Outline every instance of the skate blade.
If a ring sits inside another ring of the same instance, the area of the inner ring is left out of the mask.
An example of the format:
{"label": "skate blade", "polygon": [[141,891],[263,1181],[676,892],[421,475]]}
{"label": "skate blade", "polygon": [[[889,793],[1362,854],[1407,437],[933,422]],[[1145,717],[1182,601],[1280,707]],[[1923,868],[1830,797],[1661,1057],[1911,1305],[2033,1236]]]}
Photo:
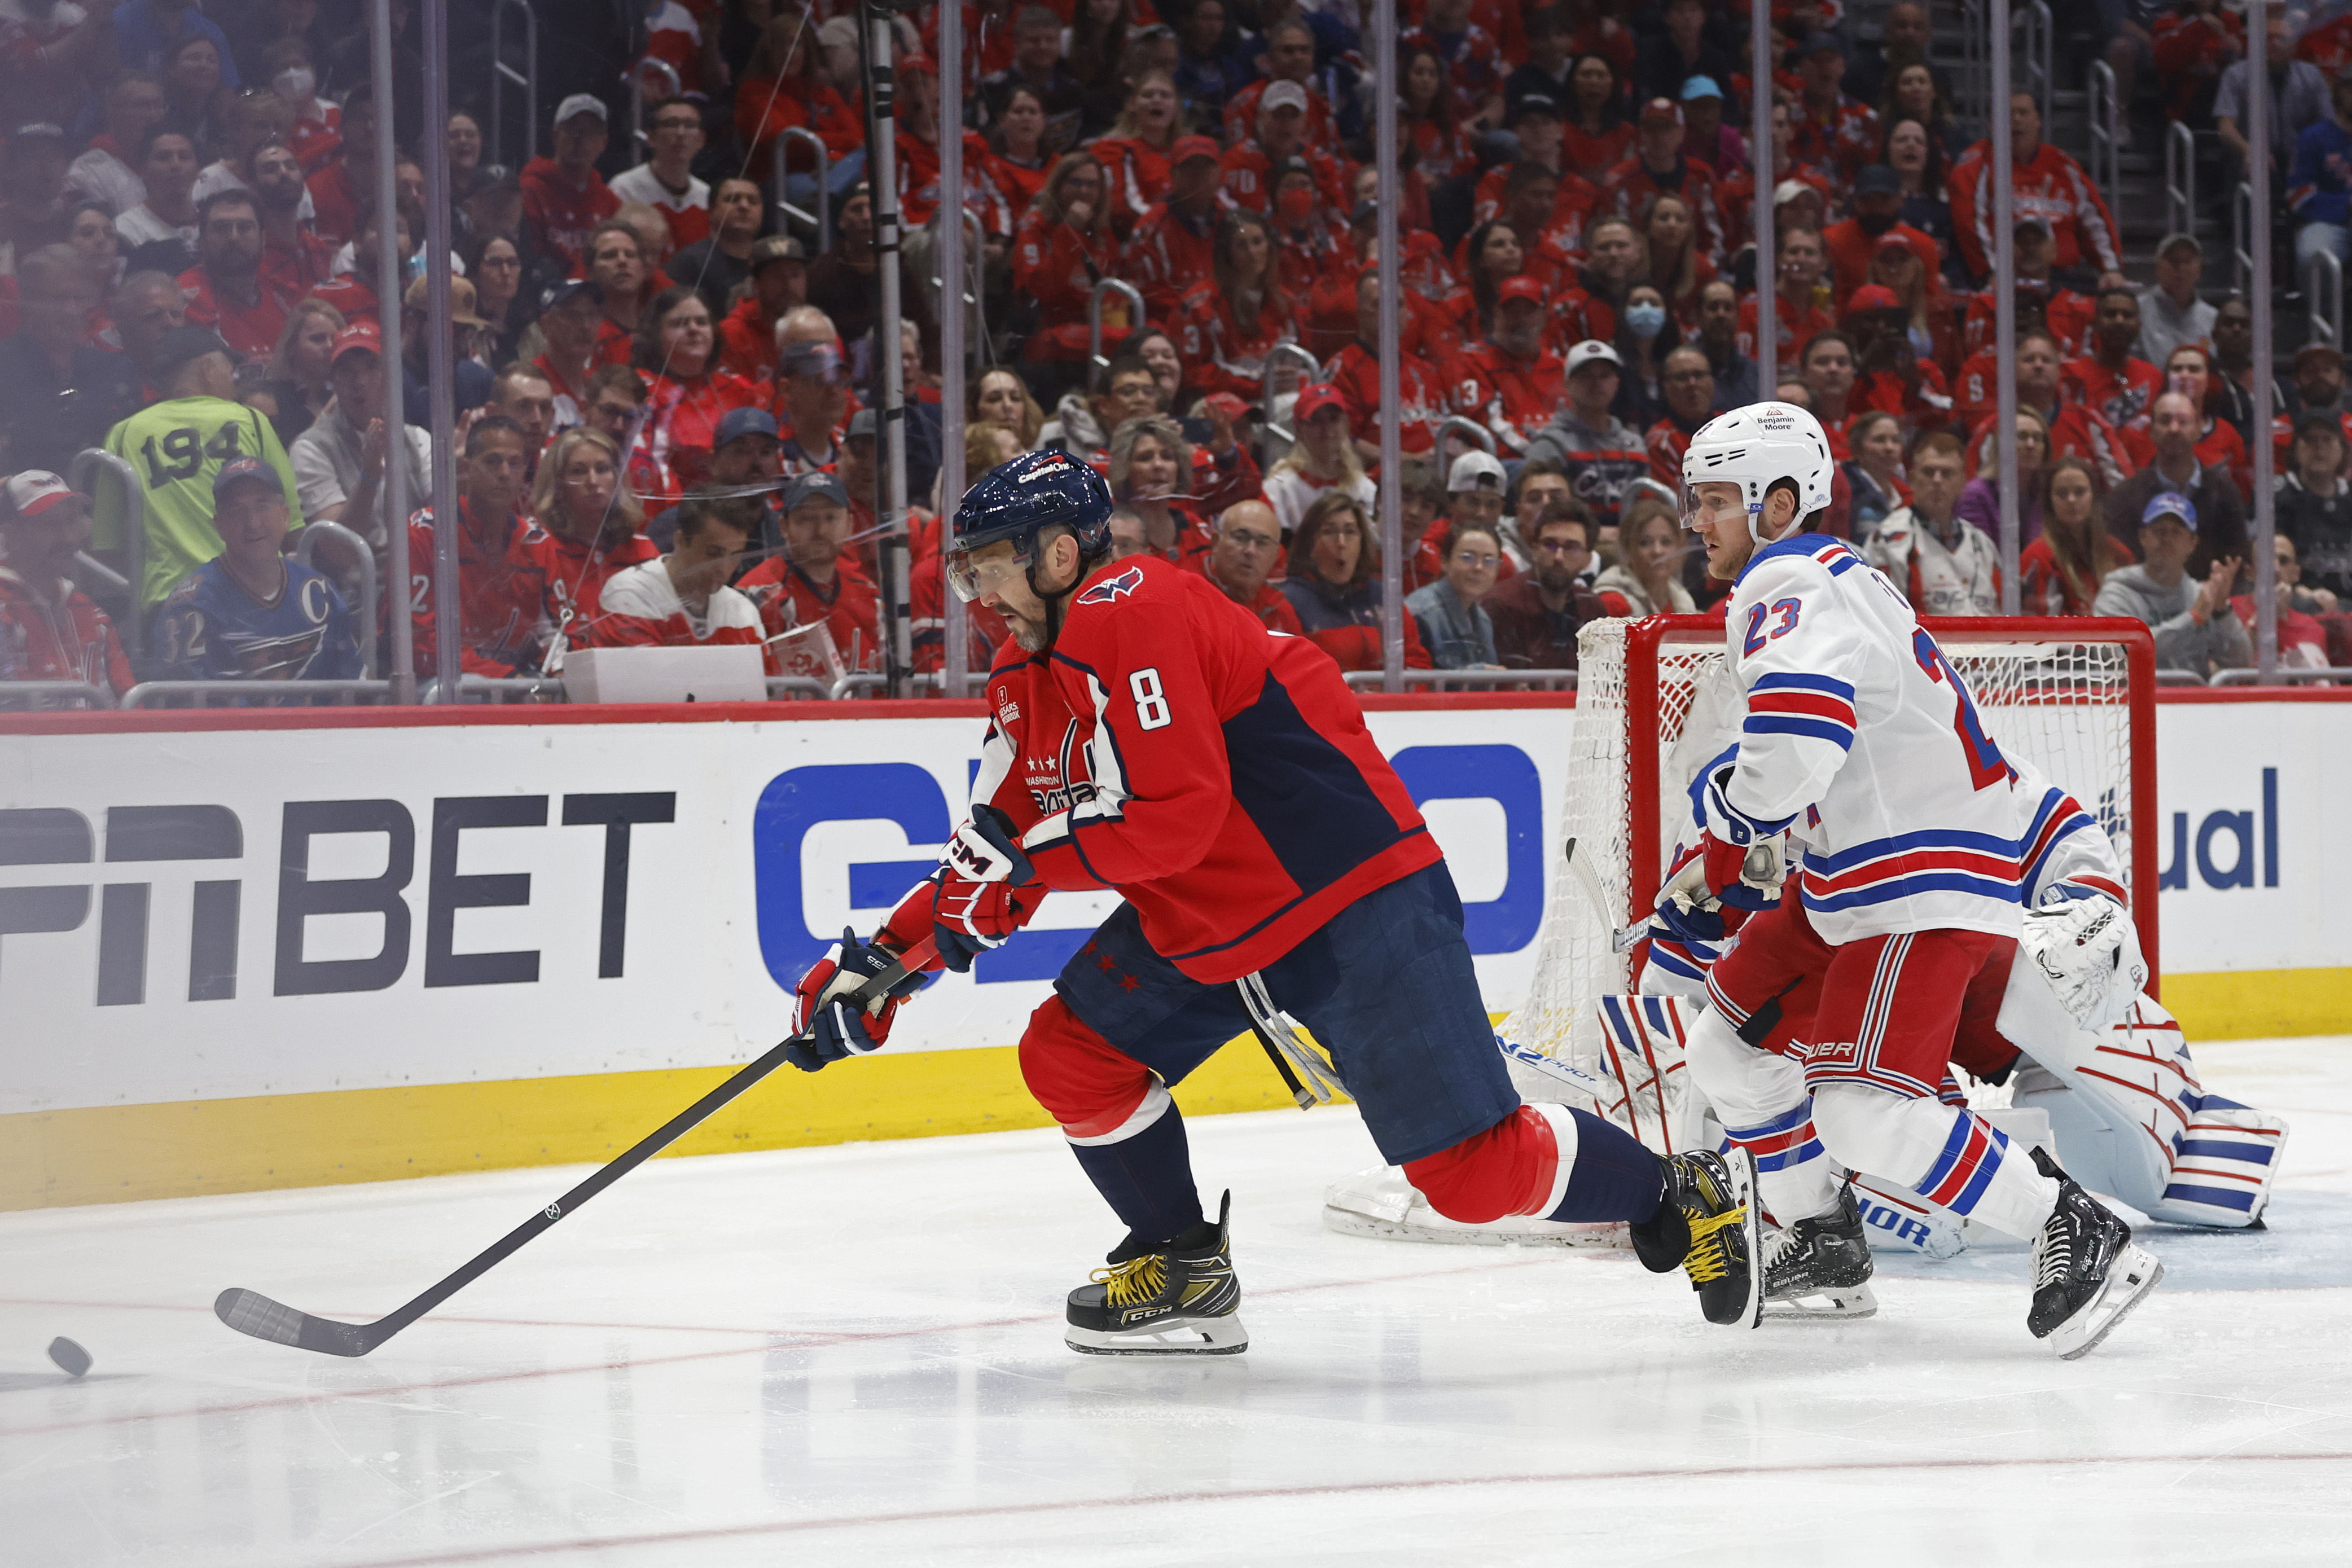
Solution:
{"label": "skate blade", "polygon": [[1112,1333],[1066,1324],[1066,1345],[1084,1354],[1120,1356],[1230,1355],[1244,1353],[1250,1343],[1247,1331],[1236,1316],[1228,1316],[1162,1323],[1151,1330]]}
{"label": "skate blade", "polygon": [[2064,1322],[2054,1328],[2048,1338],[2062,1360],[2075,1360],[2095,1348],[2163,1279],[2162,1263],[2140,1247],[2126,1245],[2119,1250],[2115,1265],[2098,1295]]}
{"label": "skate blade", "polygon": [[1587,1249],[1612,1249],[1630,1246],[1624,1225],[1612,1223],[1586,1224],[1510,1218],[1492,1226],[1473,1226],[1447,1220],[1418,1209],[1401,1217],[1386,1212],[1369,1212],[1327,1203],[1322,1214],[1327,1228],[1339,1233],[1376,1239],[1449,1245],[1549,1247]]}
{"label": "skate blade", "polygon": [[1758,1190],[1758,1174],[1752,1152],[1743,1147],[1733,1149],[1731,1164],[1738,1199],[1745,1210],[1741,1229],[1746,1242],[1748,1269],[1748,1292],[1742,1318],[1727,1326],[1758,1328],[1762,1321],[1765,1249],[1763,1244],[1762,1207]]}
{"label": "skate blade", "polygon": [[1841,1321],[1873,1317],[1879,1308],[1874,1293],[1866,1283],[1858,1286],[1820,1289],[1800,1296],[1766,1300],[1763,1316],[1773,1321]]}

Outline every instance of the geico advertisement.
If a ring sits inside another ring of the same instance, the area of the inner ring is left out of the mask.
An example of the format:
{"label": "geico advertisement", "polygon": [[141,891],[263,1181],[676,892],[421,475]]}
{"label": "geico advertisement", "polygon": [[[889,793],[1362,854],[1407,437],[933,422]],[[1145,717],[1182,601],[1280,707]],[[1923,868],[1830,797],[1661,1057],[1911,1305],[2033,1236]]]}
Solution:
{"label": "geico advertisement", "polygon": [[[744,1061],[788,1031],[793,983],[848,925],[865,933],[929,870],[964,811],[982,721],[946,718],[805,722],[503,725],[0,737],[0,1112],[706,1065]],[[1449,854],[1490,1006],[1513,1006],[1528,979],[1558,829],[1571,713],[1541,709],[1375,714],[1370,722]],[[1108,893],[1051,894],[1030,929],[900,1010],[892,1050],[1010,1045],[1058,969],[1117,902]]]}
{"label": "geico advertisement", "polygon": [[2158,841],[2163,967],[2185,972],[2352,967],[2352,922],[2344,916],[2342,891],[2352,877],[2352,830],[2344,795],[2352,777],[2352,705],[2331,702],[2256,704],[2161,703],[2157,708],[2159,760]]}

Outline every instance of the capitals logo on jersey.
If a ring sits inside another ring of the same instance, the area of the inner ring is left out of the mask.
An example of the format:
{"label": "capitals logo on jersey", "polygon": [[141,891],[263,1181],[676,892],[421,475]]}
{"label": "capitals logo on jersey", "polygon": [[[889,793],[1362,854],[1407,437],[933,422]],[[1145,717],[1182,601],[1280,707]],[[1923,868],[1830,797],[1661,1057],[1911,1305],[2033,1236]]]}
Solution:
{"label": "capitals logo on jersey", "polygon": [[1142,574],[1139,569],[1131,567],[1119,574],[1098,582],[1080,594],[1076,601],[1080,605],[1115,602],[1119,599],[1133,592],[1142,584]]}

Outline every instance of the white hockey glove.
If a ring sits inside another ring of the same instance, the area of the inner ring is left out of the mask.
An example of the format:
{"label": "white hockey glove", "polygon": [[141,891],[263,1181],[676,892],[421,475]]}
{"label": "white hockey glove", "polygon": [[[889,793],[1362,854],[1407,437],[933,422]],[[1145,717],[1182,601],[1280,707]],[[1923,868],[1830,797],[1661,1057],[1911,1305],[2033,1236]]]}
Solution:
{"label": "white hockey glove", "polygon": [[1657,904],[1662,908],[1671,903],[1677,910],[1713,909],[1724,903],[1756,912],[1778,904],[1786,873],[1782,838],[1778,833],[1743,845],[1719,841],[1710,830],[1702,837],[1702,852],[1691,859],[1665,885]]}
{"label": "white hockey glove", "polygon": [[2026,912],[2020,941],[2021,952],[2043,978],[2069,1015],[2086,1030],[2102,1032],[2125,1018],[2148,977],[2128,912],[2110,896],[2061,883],[2044,891],[2041,904]]}

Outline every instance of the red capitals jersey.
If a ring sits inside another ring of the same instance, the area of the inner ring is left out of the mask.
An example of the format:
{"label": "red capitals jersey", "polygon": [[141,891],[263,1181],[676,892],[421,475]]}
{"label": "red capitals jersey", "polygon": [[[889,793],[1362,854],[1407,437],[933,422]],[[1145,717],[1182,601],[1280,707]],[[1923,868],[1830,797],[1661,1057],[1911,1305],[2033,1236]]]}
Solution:
{"label": "red capitals jersey", "polygon": [[[1016,289],[1037,301],[1040,328],[1073,326],[1085,329],[1091,290],[1099,278],[1116,274],[1117,248],[1111,225],[1097,221],[1091,232],[1083,233],[1059,218],[1049,222],[1045,209],[1034,206],[1018,224],[1013,241],[1013,267]],[[1107,299],[1105,315],[1107,334],[1113,308],[1124,310],[1124,305]]]}
{"label": "red capitals jersey", "polygon": [[[1816,334],[1833,329],[1837,324],[1829,304],[1818,302],[1801,313],[1792,311],[1786,298],[1776,295],[1775,324],[1778,350],[1777,365],[1785,370],[1794,368],[1803,345]],[[1759,309],[1757,298],[1751,294],[1742,298],[1735,338],[1738,352],[1748,359],[1758,359],[1756,343]]]}
{"label": "red capitals jersey", "polygon": [[1644,434],[1644,444],[1648,454],[1651,476],[1679,494],[1683,485],[1682,462],[1695,431],[1685,431],[1670,415],[1658,421]]}
{"label": "red capitals jersey", "polygon": [[[1270,81],[1261,78],[1240,89],[1226,100],[1223,121],[1223,138],[1229,146],[1254,140],[1257,126],[1258,105]],[[1314,146],[1328,146],[1337,144],[1334,119],[1328,100],[1320,89],[1310,82],[1300,84],[1307,97],[1306,141]]]}
{"label": "red capitals jersey", "polygon": [[[1255,140],[1232,146],[1223,159],[1222,190],[1227,204],[1264,214],[1269,211],[1273,162]],[[1336,212],[1352,212],[1350,191],[1355,167],[1334,159],[1328,152],[1311,143],[1302,143],[1295,156],[1306,162],[1322,203]]]}
{"label": "red capitals jersey", "polygon": [[[1841,307],[1855,289],[1864,285],[1881,236],[1871,235],[1856,218],[1828,225],[1821,235],[1832,267],[1833,294]],[[1904,239],[1921,261],[1924,277],[1931,279],[1940,277],[1941,247],[1932,236],[1899,221],[1885,232]]]}
{"label": "red capitals jersey", "polygon": [[1200,393],[1230,392],[1248,402],[1258,402],[1264,383],[1265,357],[1278,343],[1297,341],[1294,322],[1267,300],[1255,321],[1244,322],[1235,318],[1230,303],[1213,279],[1196,284],[1182,298],[1177,317],[1176,337],[1185,365],[1185,384]]}
{"label": "red capitals jersey", "polygon": [[215,329],[240,361],[266,361],[275,353],[278,339],[285,325],[287,306],[291,302],[265,275],[256,277],[257,299],[249,308],[216,295],[208,274],[201,266],[182,273],[177,280],[184,303],[186,323]]}
{"label": "red capitals jersey", "polygon": [[[2044,295],[2044,321],[2063,357],[2091,354],[2093,349],[2092,330],[2096,309],[2090,298],[2063,287],[2051,285]],[[1971,356],[1991,347],[1996,327],[1996,301],[1993,290],[1986,289],[1969,297],[1963,330],[1962,352]],[[2035,287],[2031,282],[2021,280],[2021,288]]]}
{"label": "red capitals jersey", "polygon": [[[1570,170],[1559,178],[1551,216],[1544,226],[1544,233],[1561,233],[1570,240],[1569,250],[1581,250],[1581,233],[1601,195],[1600,185]],[[1501,214],[1511,165],[1505,162],[1490,170],[1478,181],[1474,198],[1474,219],[1482,225]],[[1464,246],[1457,254],[1457,261],[1467,270],[1466,235]]]}
{"label": "red capitals jersey", "polygon": [[[1727,247],[1735,251],[1749,244],[1753,236],[1753,211],[1755,200],[1755,180],[1751,171],[1740,168],[1723,179],[1718,185],[1718,199],[1727,224]],[[1776,175],[1774,184],[1791,180],[1814,188],[1822,196],[1824,212],[1835,210],[1841,204],[1832,193],[1832,176],[1810,164],[1794,161]]]}
{"label": "red capitals jersey", "polygon": [[1139,138],[1103,136],[1087,148],[1102,169],[1111,213],[1123,231],[1167,197],[1173,179],[1170,153]]}
{"label": "red capitals jersey", "polygon": [[832,583],[820,585],[782,555],[762,562],[736,585],[755,601],[771,634],[824,621],[827,625],[838,653],[852,670],[877,664],[883,652],[878,628],[877,597],[875,584],[846,557],[838,560]]}
{"label": "red capitals jersey", "polygon": [[[2116,226],[2101,193],[2077,162],[2045,141],[2030,160],[2012,165],[2012,208],[2015,218],[2039,217],[2048,225],[2053,240],[2053,266],[2062,268],[2120,269],[2122,262]],[[1957,243],[1972,275],[1980,278],[1990,271],[1993,248],[1990,143],[1979,141],[1961,155],[1949,177],[1948,194]]]}
{"label": "red capitals jersey", "polygon": [[2094,356],[2086,355],[2067,361],[2062,366],[2061,396],[2064,402],[2086,404],[2119,429],[2140,418],[2164,387],[2163,372],[2147,361],[2128,355],[2121,371],[2111,371]]}
{"label": "red capitals jersey", "polygon": [[1663,192],[1678,194],[1691,209],[1695,228],[1695,242],[1699,252],[1720,266],[1725,257],[1726,228],[1712,172],[1705,163],[1678,153],[1684,169],[1677,185],[1663,186],[1637,154],[1624,160],[1612,169],[1601,187],[1596,214],[1639,222],[1639,214],[1649,198]]}
{"label": "red capitals jersey", "polygon": [[[909,591],[912,669],[920,674],[944,670],[946,658],[946,592],[940,557],[935,554],[918,559],[913,567]],[[989,670],[1010,630],[1000,612],[976,601],[963,605],[966,634],[966,670],[976,676]]]}
{"label": "red capitals jersey", "polygon": [[[2315,64],[2331,82],[2345,67],[2352,64],[2352,13],[2346,13],[2304,34],[2296,46],[2294,57]],[[2225,9],[2221,16],[2231,30],[2231,47],[2242,57],[2244,33],[2242,17]],[[2164,68],[2166,31],[2160,20],[2155,33],[2159,70]]]}
{"label": "red capitals jersey", "polygon": [[573,187],[553,158],[541,157],[525,165],[519,179],[523,192],[523,230],[534,254],[560,259],[571,277],[585,277],[587,242],[596,225],[617,211],[622,204],[593,171],[590,171],[584,186]]}
{"label": "red capitals jersey", "polygon": [[1838,172],[1848,184],[1864,166],[1875,161],[1880,148],[1879,118],[1874,110],[1841,93],[1829,110],[1818,110],[1801,95],[1790,105],[1791,151],[1798,159]]}
{"label": "red capitals jersey", "polygon": [[1564,363],[1559,356],[1546,350],[1528,359],[1512,358],[1490,340],[1468,348],[1464,356],[1475,382],[1475,401],[1465,412],[1495,434],[1499,455],[1523,456],[1529,442],[1566,401]]}
{"label": "red capitals jersey", "polygon": [[598,647],[653,646],[661,647],[731,645],[761,647],[766,674],[781,673],[760,612],[744,593],[724,585],[711,592],[698,613],[689,609],[676,591],[665,563],[657,559],[616,572],[604,584],[601,615],[583,642]]}
{"label": "red capitals jersey", "polygon": [[1203,577],[1146,557],[1106,564],[1076,593],[1054,649],[1035,655],[1005,645],[987,687],[991,717],[972,797],[1007,812],[1043,884],[1055,890],[1116,889],[1136,910],[1151,946],[1197,982],[1222,985],[1265,968],[1354,901],[1443,858],[1405,789],[1373,741],[1336,664],[1306,639],[1276,636]]}
{"label": "red capitals jersey", "polygon": [[1214,236],[1224,205],[1222,201],[1198,219],[1178,212],[1163,202],[1153,204],[1134,226],[1123,252],[1119,273],[1141,291],[1149,316],[1159,322],[1171,320],[1183,294],[1198,281],[1212,275],[1214,259]]}
{"label": "red capitals jersey", "polygon": [[[2131,476],[2139,466],[2125,436],[2095,413],[2083,405],[2061,403],[2051,420],[2051,460],[2070,455],[2084,458],[2098,468],[2106,486],[2111,489]],[[1965,456],[1965,472],[1972,474],[1983,473],[1988,453],[1988,441],[1997,423],[1996,414],[1988,414],[1974,424]]]}
{"label": "red capitals jersey", "polygon": [[1632,122],[1621,121],[1596,133],[1586,131],[1572,120],[1563,125],[1561,154],[1564,162],[1572,172],[1597,187],[1614,168],[1634,153],[1637,132]]}
{"label": "red capitals jersey", "polygon": [[86,595],[66,583],[64,599],[55,603],[36,594],[16,573],[0,564],[0,683],[24,681],[80,682],[108,689],[119,697],[133,685],[132,673],[111,620]]}
{"label": "red capitals jersey", "polygon": [[[457,531],[460,608],[461,671],[500,678],[536,662],[541,609],[546,585],[540,571],[514,548],[529,527],[519,516],[503,519],[488,538],[460,496],[461,525]],[[429,507],[413,512],[409,524],[410,592],[414,673],[422,679],[436,674],[435,520]]]}
{"label": "red capitals jersey", "polygon": [[517,568],[536,573],[541,590],[538,608],[537,641],[548,647],[561,635],[572,645],[584,645],[601,614],[601,591],[605,581],[624,568],[658,558],[659,551],[642,532],[633,532],[616,540],[602,536],[593,544],[583,544],[533,524],[514,539],[510,551]]}
{"label": "red capitals jersey", "polygon": [[[1446,65],[1458,122],[1472,120],[1503,88],[1504,73],[1499,51],[1492,34],[1474,23],[1454,35],[1437,35],[1419,26],[1408,29],[1398,42],[1399,58],[1409,58],[1415,50],[1427,49]],[[1451,48],[1444,40],[1450,37]]]}
{"label": "red capitals jersey", "polygon": [[1401,131],[1414,141],[1419,156],[1415,166],[1426,181],[1441,183],[1475,168],[1475,157],[1469,146],[1467,139],[1459,128],[1445,129],[1428,118],[1401,119]]}
{"label": "red capitals jersey", "polygon": [[[1401,355],[1399,372],[1401,451],[1408,455],[1428,453],[1434,448],[1436,425],[1453,413],[1446,389],[1435,369],[1427,361],[1408,352]],[[1374,354],[1352,340],[1341,349],[1332,362],[1331,383],[1339,392],[1349,417],[1351,434],[1355,440],[1375,443],[1379,440],[1379,363]]]}
{"label": "red capitals jersey", "polygon": [[1585,340],[1613,341],[1616,327],[1614,309],[1604,300],[1574,283],[1577,274],[1571,270],[1563,273],[1563,280],[1550,302],[1549,331],[1552,350],[1564,357],[1568,350]]}
{"label": "red capitals jersey", "polygon": [[274,287],[289,301],[299,300],[330,280],[336,248],[310,229],[297,229],[293,245],[284,244],[275,236],[265,235],[260,268],[266,286]]}
{"label": "red capitals jersey", "polygon": [[708,479],[718,426],[729,413],[739,407],[759,407],[765,400],[758,384],[722,368],[689,381],[655,374],[648,394],[650,409],[640,437],[641,447],[666,481],[657,497],[645,495],[644,499],[675,500],[685,491],[703,486]]}

